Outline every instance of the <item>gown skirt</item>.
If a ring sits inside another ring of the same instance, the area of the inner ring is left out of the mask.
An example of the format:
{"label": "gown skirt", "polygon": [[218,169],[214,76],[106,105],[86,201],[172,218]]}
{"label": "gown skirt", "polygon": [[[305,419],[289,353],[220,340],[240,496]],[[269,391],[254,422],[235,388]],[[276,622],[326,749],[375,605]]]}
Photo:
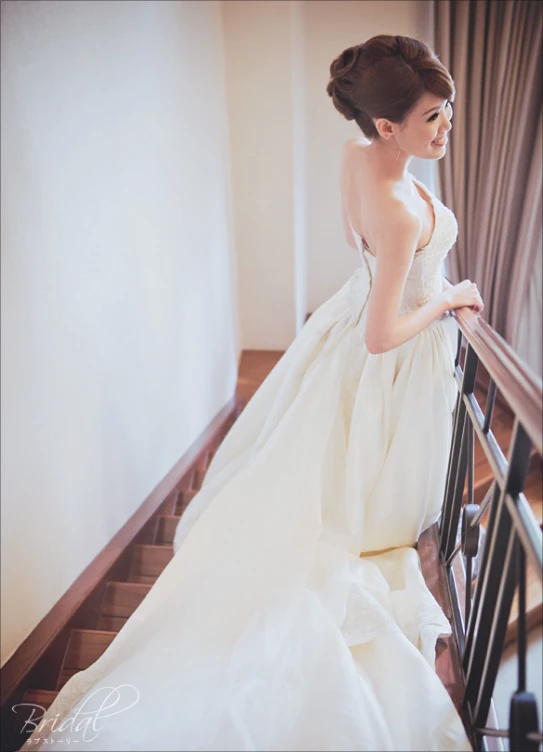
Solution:
{"label": "gown skirt", "polygon": [[415,545],[420,533],[438,520],[443,498],[457,391],[453,374],[458,329],[454,316],[442,316],[403,345],[382,354],[369,354],[364,344],[365,306],[371,281],[363,264],[332,297],[317,309],[245,407],[213,457],[202,486],[185,511],[175,533],[174,556],[147,595],[100,658],[67,682],[37,727],[21,749],[65,750],[68,745],[90,750],[320,750],[471,750],[460,717],[435,671],[436,639],[451,632],[450,624],[424,582]]}

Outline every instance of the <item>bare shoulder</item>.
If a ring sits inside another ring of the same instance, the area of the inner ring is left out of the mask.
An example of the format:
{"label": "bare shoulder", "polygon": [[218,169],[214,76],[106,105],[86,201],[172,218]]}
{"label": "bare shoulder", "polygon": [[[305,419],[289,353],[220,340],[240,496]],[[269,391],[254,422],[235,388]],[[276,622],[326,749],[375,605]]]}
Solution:
{"label": "bare shoulder", "polygon": [[347,201],[347,209],[356,231],[365,239],[371,249],[376,252],[381,247],[389,246],[394,241],[398,245],[398,238],[403,238],[408,245],[416,244],[421,231],[421,220],[406,202],[405,191],[393,181],[380,178],[373,173],[368,164],[366,147],[370,142],[364,137],[349,139],[344,143],[342,153],[342,182]]}
{"label": "bare shoulder", "polygon": [[378,257],[387,258],[392,261],[411,262],[415,253],[419,241],[421,230],[421,220],[402,202],[395,201],[390,203],[390,208],[386,215],[381,216],[381,223],[377,237],[375,247]]}

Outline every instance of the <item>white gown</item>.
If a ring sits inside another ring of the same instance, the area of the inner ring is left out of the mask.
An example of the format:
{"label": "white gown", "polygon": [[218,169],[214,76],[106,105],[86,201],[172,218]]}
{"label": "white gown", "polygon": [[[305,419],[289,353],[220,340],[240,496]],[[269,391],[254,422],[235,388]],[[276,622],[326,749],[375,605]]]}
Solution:
{"label": "white gown", "polygon": [[[199,491],[180,520],[174,542],[175,556],[100,659],[68,680],[41,723],[22,749],[66,750],[67,745],[96,750],[471,750],[458,713],[434,669],[437,636],[450,633],[450,624],[424,583],[415,544],[420,533],[438,519],[443,498],[456,392],[453,374],[457,337],[456,319],[445,314],[403,345],[384,354],[370,355],[364,345],[365,306],[375,261],[355,234],[363,262],[338,292],[318,308],[246,406],[215,455]],[[432,241],[415,255],[405,288],[401,313],[412,310],[440,291],[442,262],[457,238],[455,215],[418,181],[430,198],[436,215]]]}

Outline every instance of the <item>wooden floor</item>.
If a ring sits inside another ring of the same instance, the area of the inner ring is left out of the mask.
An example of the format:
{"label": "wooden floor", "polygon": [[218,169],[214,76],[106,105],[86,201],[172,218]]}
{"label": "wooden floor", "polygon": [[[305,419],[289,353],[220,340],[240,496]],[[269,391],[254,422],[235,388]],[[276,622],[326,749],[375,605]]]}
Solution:
{"label": "wooden floor", "polygon": [[273,351],[251,350],[249,351],[243,351],[239,364],[238,379],[236,390],[236,396],[240,397],[245,403],[250,399],[264,380],[280,359],[285,351]]}

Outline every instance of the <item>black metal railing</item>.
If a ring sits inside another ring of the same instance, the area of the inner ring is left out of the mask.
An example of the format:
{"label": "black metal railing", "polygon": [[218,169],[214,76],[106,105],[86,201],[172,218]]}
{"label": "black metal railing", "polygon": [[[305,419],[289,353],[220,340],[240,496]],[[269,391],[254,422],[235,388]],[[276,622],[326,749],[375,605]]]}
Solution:
{"label": "black metal railing", "polygon": [[[459,391],[454,418],[454,425],[443,509],[440,521],[440,556],[445,565],[452,607],[454,629],[461,653],[464,684],[464,709],[470,728],[474,750],[493,749],[492,738],[507,737],[510,750],[522,752],[542,749],[538,709],[534,693],[528,691],[526,679],[527,641],[526,601],[527,565],[542,579],[543,549],[541,529],[523,492],[530,464],[542,454],[542,383],[529,372],[506,342],[481,318],[464,309],[455,313],[459,327],[455,371]],[[492,698],[503,652],[515,591],[517,595],[517,652],[518,672],[516,688],[512,688],[508,729],[498,729]],[[497,391],[513,417],[513,429],[507,459],[491,428]],[[494,477],[481,504],[474,504],[475,436],[479,441]],[[484,413],[474,394],[478,366],[483,366],[489,376]],[[481,520],[488,513],[487,529],[483,536]],[[474,561],[478,568],[474,589],[472,585]]]}

